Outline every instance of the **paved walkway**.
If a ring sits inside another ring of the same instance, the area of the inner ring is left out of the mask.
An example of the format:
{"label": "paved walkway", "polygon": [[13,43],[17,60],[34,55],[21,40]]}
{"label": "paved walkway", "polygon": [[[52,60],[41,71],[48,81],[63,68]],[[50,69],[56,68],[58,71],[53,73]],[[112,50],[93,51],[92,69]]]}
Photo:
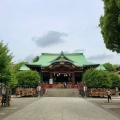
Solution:
{"label": "paved walkway", "polygon": [[90,102],[89,102],[82,98],[76,97],[77,98],[69,97],[44,97],[42,98],[41,98],[35,102],[18,111],[3,119],[4,120],[120,120],[120,119],[112,114],[101,108],[95,105]]}

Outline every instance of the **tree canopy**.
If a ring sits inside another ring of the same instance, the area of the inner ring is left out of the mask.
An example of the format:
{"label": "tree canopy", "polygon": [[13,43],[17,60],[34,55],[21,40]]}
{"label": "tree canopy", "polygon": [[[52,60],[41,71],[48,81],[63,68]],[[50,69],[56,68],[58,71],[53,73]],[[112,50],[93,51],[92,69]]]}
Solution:
{"label": "tree canopy", "polygon": [[114,88],[116,87],[120,88],[120,77],[117,73],[113,72],[110,72],[109,75],[110,79],[112,83],[112,86],[110,87]]}
{"label": "tree canopy", "polygon": [[17,72],[17,73],[16,77],[18,81],[18,85],[25,86],[33,86],[37,85],[40,81],[40,76],[37,71],[27,70],[28,71],[23,71]]}
{"label": "tree canopy", "polygon": [[119,66],[120,65],[115,65],[108,63],[104,63],[103,65],[107,71],[108,70],[109,72],[113,71],[116,71]]}
{"label": "tree canopy", "polygon": [[82,82],[86,84],[87,84],[88,87],[99,88],[107,88],[111,87],[111,83],[110,79],[108,75],[108,72],[101,70],[97,70],[92,68],[92,69],[87,70],[83,75]]}
{"label": "tree canopy", "polygon": [[88,87],[93,88],[91,87],[96,88],[116,88],[116,87],[120,88],[120,77],[117,73],[112,71],[112,72],[100,70],[97,70],[92,68],[92,69],[87,70],[83,75],[82,82],[88,86]]}
{"label": "tree canopy", "polygon": [[13,72],[16,73],[17,73],[22,65],[28,63],[26,62],[18,62],[20,63],[16,63],[13,67]]}
{"label": "tree canopy", "polygon": [[11,79],[11,67],[12,63],[11,65],[12,61],[11,63],[13,56],[12,58],[12,54],[10,54],[8,49],[7,45],[4,45],[2,40],[0,43],[0,82],[7,84]]}
{"label": "tree canopy", "polygon": [[18,82],[17,78],[16,80],[16,75],[23,63],[24,64],[28,62],[18,62],[20,63],[13,64],[11,68],[12,75],[11,78],[12,78],[10,82],[9,83],[10,87],[13,88],[16,86],[17,86]]}
{"label": "tree canopy", "polygon": [[115,52],[120,53],[120,0],[102,0],[104,3],[104,15],[100,17],[100,23],[99,25],[101,29],[101,33],[103,37],[104,41],[105,44],[107,49],[114,51],[117,51]]}
{"label": "tree canopy", "polygon": [[33,62],[37,62],[39,60],[39,56],[37,56],[31,61]]}

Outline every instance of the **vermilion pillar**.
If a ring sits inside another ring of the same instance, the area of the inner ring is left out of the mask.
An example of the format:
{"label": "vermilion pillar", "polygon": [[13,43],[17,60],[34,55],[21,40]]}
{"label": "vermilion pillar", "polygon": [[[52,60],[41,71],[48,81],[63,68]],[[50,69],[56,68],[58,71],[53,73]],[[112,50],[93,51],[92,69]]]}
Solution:
{"label": "vermilion pillar", "polygon": [[50,72],[50,79],[52,79],[52,72]]}

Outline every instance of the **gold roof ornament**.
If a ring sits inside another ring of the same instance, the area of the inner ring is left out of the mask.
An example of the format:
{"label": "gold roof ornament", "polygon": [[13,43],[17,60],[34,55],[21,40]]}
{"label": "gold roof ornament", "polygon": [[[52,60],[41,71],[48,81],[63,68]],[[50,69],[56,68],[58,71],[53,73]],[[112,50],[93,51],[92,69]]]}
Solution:
{"label": "gold roof ornament", "polygon": [[60,62],[61,65],[65,63],[64,62]]}
{"label": "gold roof ornament", "polygon": [[52,64],[51,66],[48,67],[51,68],[52,68]]}
{"label": "gold roof ornament", "polygon": [[63,54],[61,57],[62,58],[64,58]]}
{"label": "gold roof ornament", "polygon": [[72,64],[72,68],[75,68],[74,64],[73,66]]}

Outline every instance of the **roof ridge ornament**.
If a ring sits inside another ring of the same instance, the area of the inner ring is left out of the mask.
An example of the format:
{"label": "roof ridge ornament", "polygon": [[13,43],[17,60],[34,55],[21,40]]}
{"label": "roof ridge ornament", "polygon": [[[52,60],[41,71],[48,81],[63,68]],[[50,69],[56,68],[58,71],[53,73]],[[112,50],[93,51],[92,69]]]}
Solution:
{"label": "roof ridge ornament", "polygon": [[62,52],[61,50],[61,54],[64,54],[63,50]]}
{"label": "roof ridge ornament", "polygon": [[60,56],[64,56],[64,52],[62,50],[60,53]]}

